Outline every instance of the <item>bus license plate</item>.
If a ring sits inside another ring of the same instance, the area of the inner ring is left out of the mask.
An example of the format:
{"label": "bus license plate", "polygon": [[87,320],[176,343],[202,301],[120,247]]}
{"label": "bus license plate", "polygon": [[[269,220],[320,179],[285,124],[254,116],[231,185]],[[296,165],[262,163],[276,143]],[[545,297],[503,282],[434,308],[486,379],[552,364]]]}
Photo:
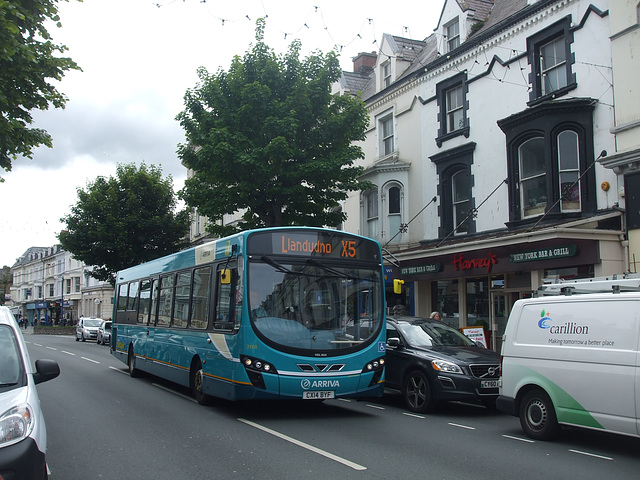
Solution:
{"label": "bus license plate", "polygon": [[498,388],[499,386],[499,380],[482,380],[481,383],[481,388]]}
{"label": "bus license plate", "polygon": [[320,400],[327,399],[331,399],[335,398],[335,392],[333,391],[304,391],[303,394],[303,399],[315,399],[313,400],[322,399]]}

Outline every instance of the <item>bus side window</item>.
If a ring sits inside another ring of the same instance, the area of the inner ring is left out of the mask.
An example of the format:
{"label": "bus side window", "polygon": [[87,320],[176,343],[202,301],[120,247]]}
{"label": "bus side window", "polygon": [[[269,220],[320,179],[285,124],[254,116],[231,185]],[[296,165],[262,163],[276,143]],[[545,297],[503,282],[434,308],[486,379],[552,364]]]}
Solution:
{"label": "bus side window", "polygon": [[237,275],[237,269],[218,269],[216,277],[216,290],[215,307],[214,330],[221,330],[227,332],[232,331],[234,326],[235,298]]}
{"label": "bus side window", "polygon": [[137,324],[147,325],[149,318],[151,303],[151,288],[152,282],[149,278],[141,282],[139,306]]}
{"label": "bus side window", "polygon": [[170,324],[173,309],[174,275],[161,276],[159,288],[159,308],[157,320],[157,326],[169,326]]}
{"label": "bus side window", "polygon": [[182,272],[177,275],[174,304],[174,313],[172,326],[179,328],[186,328],[189,317],[189,312],[191,292],[191,271],[186,272]]}
{"label": "bus side window", "polygon": [[128,298],[128,292],[129,284],[125,283],[120,285],[118,290],[117,311],[122,312],[126,311],[126,309]]}
{"label": "bus side window", "polygon": [[206,329],[208,325],[209,315],[211,276],[211,267],[196,268],[193,277],[193,290],[191,302],[191,318],[190,327],[196,329]]}

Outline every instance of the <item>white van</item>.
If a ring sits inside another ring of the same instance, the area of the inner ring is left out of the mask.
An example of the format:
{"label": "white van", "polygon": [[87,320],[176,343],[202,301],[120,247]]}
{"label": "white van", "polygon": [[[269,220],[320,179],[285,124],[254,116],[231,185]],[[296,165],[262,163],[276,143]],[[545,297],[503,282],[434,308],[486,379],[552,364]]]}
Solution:
{"label": "white van", "polygon": [[500,410],[519,417],[522,428],[529,437],[542,440],[551,439],[559,433],[562,425],[570,425],[640,437],[640,356],[639,347],[640,325],[640,293],[597,293],[597,294],[544,297],[519,300],[514,304],[506,327],[502,348],[502,375],[497,406]]}

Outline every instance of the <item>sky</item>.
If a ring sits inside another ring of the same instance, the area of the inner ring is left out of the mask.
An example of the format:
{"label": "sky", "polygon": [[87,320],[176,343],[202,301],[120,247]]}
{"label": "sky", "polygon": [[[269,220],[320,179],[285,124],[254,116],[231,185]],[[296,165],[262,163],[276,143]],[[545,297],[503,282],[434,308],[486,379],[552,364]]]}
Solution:
{"label": "sky", "polygon": [[183,98],[186,91],[198,85],[197,69],[202,66],[210,72],[227,71],[234,56],[243,56],[255,42],[256,18],[266,18],[265,41],[277,54],[285,53],[292,39],[301,39],[303,57],[315,50],[327,52],[337,47],[343,70],[353,71],[352,58],[360,52],[376,52],[384,33],[422,40],[434,31],[445,0],[358,1],[332,0],[244,0],[223,2],[211,0],[72,0],[58,4],[62,27],[47,25],[54,42],[69,47],[64,56],[70,56],[83,70],[68,72],[56,88],[68,97],[67,108],[33,112],[33,127],[45,129],[53,138],[53,148],[37,147],[32,159],[17,158],[10,172],[0,171],[0,202],[3,206],[0,241],[0,266],[11,266],[30,246],[47,247],[58,243],[57,234],[65,227],[61,220],[77,201],[77,188],[83,189],[98,176],[115,176],[116,165],[134,163],[161,166],[163,176],[171,175],[176,192],[182,186],[187,175],[176,154],[177,146],[185,141],[184,132],[175,118],[184,108]]}

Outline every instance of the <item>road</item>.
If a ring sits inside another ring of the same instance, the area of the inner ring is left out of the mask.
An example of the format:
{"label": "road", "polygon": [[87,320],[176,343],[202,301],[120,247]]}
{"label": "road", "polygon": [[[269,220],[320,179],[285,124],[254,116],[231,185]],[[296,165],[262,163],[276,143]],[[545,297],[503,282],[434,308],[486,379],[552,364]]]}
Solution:
{"label": "road", "polygon": [[37,386],[49,431],[48,463],[51,480],[257,479],[262,480],[311,479],[391,479],[412,478],[445,480],[556,479],[636,479],[640,468],[640,439],[567,428],[557,442],[536,442],[525,437],[516,418],[465,404],[448,404],[432,415],[416,415],[405,410],[398,395],[391,394],[376,402],[331,400],[323,403],[291,402],[258,402],[232,403],[219,401],[209,408],[198,405],[183,388],[154,377],[130,378],[125,365],[108,354],[108,347],[74,341],[73,337],[26,335],[32,361],[42,357],[56,360],[62,367],[59,378]]}

